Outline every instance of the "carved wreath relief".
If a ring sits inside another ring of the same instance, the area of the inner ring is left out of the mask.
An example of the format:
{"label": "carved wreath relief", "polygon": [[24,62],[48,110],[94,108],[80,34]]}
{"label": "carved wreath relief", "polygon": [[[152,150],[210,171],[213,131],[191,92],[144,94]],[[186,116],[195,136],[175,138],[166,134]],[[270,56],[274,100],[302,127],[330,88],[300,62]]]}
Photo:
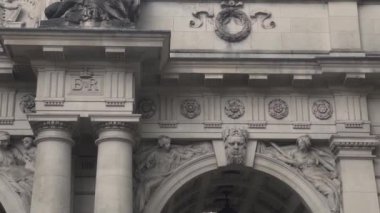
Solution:
{"label": "carved wreath relief", "polygon": [[279,120],[284,118],[288,116],[289,112],[289,108],[287,103],[284,101],[280,99],[275,99],[269,102],[269,112],[270,116],[274,118]]}
{"label": "carved wreath relief", "polygon": [[200,115],[201,111],[201,107],[197,100],[193,99],[187,99],[183,101],[181,105],[181,114],[185,117],[191,119],[195,118]]}
{"label": "carved wreath relief", "polygon": [[[271,29],[276,26],[275,22],[271,20],[272,15],[268,12],[257,12],[249,16],[242,10],[243,6],[243,2],[235,0],[228,0],[220,2],[222,9],[217,15],[214,22],[215,30],[216,35],[225,41],[232,42],[239,42],[243,40],[248,37],[251,32],[252,25],[257,21],[259,16],[263,16],[264,17],[261,21],[262,28],[267,29]],[[204,21],[202,18],[202,14],[208,19],[212,20],[214,18],[214,14],[210,12],[206,11],[197,11],[192,14],[195,19],[190,21],[190,27],[194,28],[198,28],[202,26]],[[230,25],[234,25],[240,30],[230,30]],[[253,20],[254,22],[250,21]]]}
{"label": "carved wreath relief", "polygon": [[25,95],[21,97],[20,105],[19,103],[20,108],[23,113],[34,113],[36,109],[35,108],[35,95],[29,94]]}
{"label": "carved wreath relief", "polygon": [[229,99],[231,100],[227,100],[224,110],[225,110],[225,114],[230,118],[235,119],[237,119],[243,116],[245,112],[245,108],[243,103],[241,100],[237,99]]}
{"label": "carved wreath relief", "polygon": [[155,115],[157,107],[152,99],[145,98],[141,100],[140,101],[138,105],[138,111],[141,115],[142,119],[149,119]]}
{"label": "carved wreath relief", "polygon": [[315,117],[321,120],[326,120],[330,118],[331,118],[332,114],[333,114],[333,110],[331,104],[326,100],[319,100],[314,102],[312,107],[312,111]]}

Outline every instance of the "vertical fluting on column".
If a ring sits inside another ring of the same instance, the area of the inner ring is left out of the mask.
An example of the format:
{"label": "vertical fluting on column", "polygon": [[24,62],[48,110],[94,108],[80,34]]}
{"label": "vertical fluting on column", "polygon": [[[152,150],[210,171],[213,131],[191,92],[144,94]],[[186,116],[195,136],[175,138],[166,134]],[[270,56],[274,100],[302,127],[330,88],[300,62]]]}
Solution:
{"label": "vertical fluting on column", "polygon": [[37,136],[35,141],[37,145],[37,150],[36,159],[34,180],[31,207],[31,213],[71,213],[71,202],[70,198],[71,194],[71,159],[72,147],[74,143],[72,139],[68,124],[57,121],[46,121],[38,124],[37,131]]}
{"label": "vertical fluting on column", "polygon": [[133,132],[125,122],[104,122],[97,125],[99,137],[96,141],[98,149],[96,181],[95,196],[95,213],[106,213],[110,212],[115,213],[133,213],[133,195],[132,164],[132,150],[135,142]]}

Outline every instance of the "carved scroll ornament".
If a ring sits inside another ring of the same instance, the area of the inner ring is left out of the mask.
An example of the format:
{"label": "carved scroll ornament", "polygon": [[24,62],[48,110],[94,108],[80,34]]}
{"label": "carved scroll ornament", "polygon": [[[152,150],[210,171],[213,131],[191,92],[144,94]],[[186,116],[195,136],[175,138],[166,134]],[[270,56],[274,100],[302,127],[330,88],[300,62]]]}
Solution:
{"label": "carved scroll ornament", "polygon": [[321,194],[325,196],[332,213],[338,213],[340,210],[340,190],[341,184],[340,184],[333,154],[327,149],[312,147],[310,137],[306,135],[297,138],[296,145],[284,146],[279,146],[274,143],[272,143],[268,146],[262,143],[259,145],[258,152],[283,162],[289,165],[297,171],[301,173],[305,179],[311,183]]}
{"label": "carved scroll ornament", "polygon": [[[240,1],[234,0],[227,0],[221,2],[222,10],[219,12],[214,20],[214,16],[213,12],[201,10],[192,13],[194,19],[190,21],[190,28],[201,28],[204,24],[205,20],[207,20],[214,24],[215,30],[216,35],[220,38],[226,41],[231,42],[239,42],[245,39],[250,35],[253,23],[260,22],[263,29],[271,29],[276,27],[276,23],[271,20],[272,16],[271,12],[261,11],[257,12],[251,15],[247,15],[242,9],[244,4]],[[235,31],[230,31],[228,26],[232,23],[235,23],[235,25],[239,26],[241,30]],[[259,17],[263,17],[262,19]]]}

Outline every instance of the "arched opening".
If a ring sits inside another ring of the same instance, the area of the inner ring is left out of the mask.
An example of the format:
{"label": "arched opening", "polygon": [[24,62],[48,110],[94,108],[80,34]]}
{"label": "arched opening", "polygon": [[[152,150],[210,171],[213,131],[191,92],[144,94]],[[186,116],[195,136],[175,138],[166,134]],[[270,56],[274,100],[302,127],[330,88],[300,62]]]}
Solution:
{"label": "arched opening", "polygon": [[188,182],[179,189],[169,200],[161,213],[216,213],[224,208],[228,204],[234,210],[239,213],[312,213],[299,195],[287,185],[278,179],[263,172],[257,171],[247,167],[225,167],[208,172],[197,177]]}
{"label": "arched opening", "polygon": [[6,212],[2,204],[0,202],[0,213],[6,213]]}
{"label": "arched opening", "polygon": [[[324,197],[299,173],[285,164],[276,160],[260,154],[256,154],[255,161],[253,168],[249,167],[228,167],[222,168],[218,166],[214,155],[203,156],[188,163],[175,171],[171,176],[164,180],[150,198],[144,209],[144,213],[171,213],[169,212],[184,213],[188,212],[197,213],[213,213],[214,209],[218,208],[222,204],[220,197],[223,193],[223,190],[218,189],[218,185],[223,187],[223,183],[232,183],[231,199],[234,205],[238,208],[247,208],[253,213],[256,208],[264,211],[258,211],[261,213],[279,212],[284,213],[290,212],[295,213],[329,213],[331,212]],[[223,173],[231,174],[236,173],[240,177],[233,181],[228,178],[222,178],[221,184],[215,184],[209,188],[210,192],[208,190],[202,191],[202,184],[208,184],[207,179],[213,180],[213,178],[223,177]],[[202,200],[205,204],[200,206],[200,212],[196,212],[194,206],[198,205],[200,194],[192,195],[192,191],[204,193],[210,198]],[[256,199],[251,206],[238,199],[244,199],[245,193],[252,193],[252,197]],[[261,181],[265,182],[264,186],[256,187],[254,181]],[[267,201],[273,207],[260,207],[260,205],[266,205]],[[292,208],[284,206],[290,203],[293,204]],[[285,207],[285,211],[277,210]]]}

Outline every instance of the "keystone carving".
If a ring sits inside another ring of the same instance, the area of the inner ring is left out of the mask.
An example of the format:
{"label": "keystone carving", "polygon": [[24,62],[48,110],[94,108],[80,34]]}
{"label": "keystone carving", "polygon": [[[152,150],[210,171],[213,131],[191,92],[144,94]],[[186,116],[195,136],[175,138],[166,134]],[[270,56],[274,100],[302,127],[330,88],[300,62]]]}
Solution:
{"label": "keystone carving", "polygon": [[341,186],[336,168],[334,155],[327,149],[312,147],[311,144],[311,140],[309,136],[305,135],[297,138],[296,145],[284,146],[279,146],[274,143],[270,143],[268,147],[264,144],[259,145],[258,152],[283,162],[289,165],[297,171],[301,173],[305,179],[311,183],[321,194],[325,196],[332,213],[338,213],[340,210],[340,190]]}
{"label": "keystone carving", "polygon": [[[222,10],[219,12],[214,21],[214,13],[207,11],[197,11],[192,13],[194,19],[190,21],[190,28],[199,28],[203,26],[205,20],[208,20],[214,25],[217,36],[226,41],[231,42],[239,42],[245,39],[250,35],[253,23],[260,22],[263,29],[271,29],[276,26],[275,22],[271,20],[272,14],[269,12],[262,11],[249,15],[242,10],[243,6],[243,2],[235,0],[226,0],[221,2]],[[229,30],[229,24],[234,24],[241,29],[236,32]]]}
{"label": "keystone carving", "polygon": [[201,111],[201,107],[197,100],[193,99],[187,99],[183,101],[181,105],[181,114],[185,117],[191,119],[193,119],[200,115]]}
{"label": "keystone carving", "polygon": [[243,164],[245,161],[246,155],[247,149],[246,151],[247,146],[248,132],[246,129],[238,128],[229,128],[222,131],[222,137],[224,141],[227,160],[227,165],[234,164]]}

